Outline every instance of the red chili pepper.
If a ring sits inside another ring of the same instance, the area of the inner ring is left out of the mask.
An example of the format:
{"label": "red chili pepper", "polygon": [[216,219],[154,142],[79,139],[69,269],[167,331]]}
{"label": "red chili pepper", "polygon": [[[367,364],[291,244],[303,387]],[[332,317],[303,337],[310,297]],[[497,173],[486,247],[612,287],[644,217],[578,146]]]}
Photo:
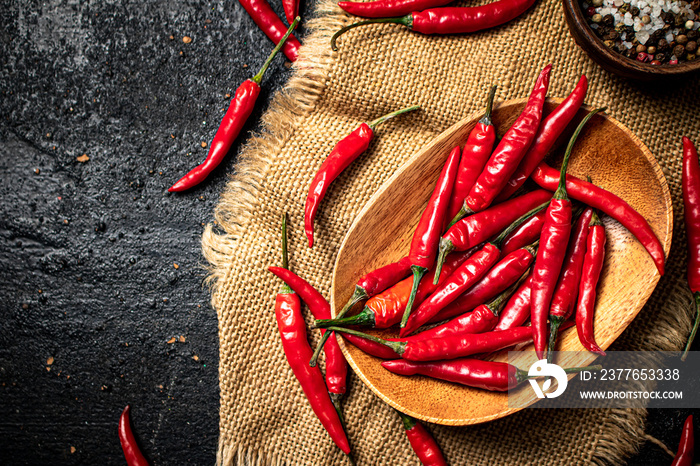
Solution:
{"label": "red chili pepper", "polygon": [[283,8],[286,16],[287,22],[291,24],[295,17],[297,17],[299,12],[299,0],[282,0]]}
{"label": "red chili pepper", "polygon": [[495,202],[501,202],[511,197],[524,183],[552,148],[559,137],[567,127],[582,105],[587,92],[588,83],[585,75],[583,75],[569,96],[556,107],[542,122],[538,130],[534,141],[501,192],[497,197]]}
{"label": "red chili pepper", "polygon": [[209,174],[222,162],[253,110],[260,91],[260,83],[265,72],[280,49],[299,22],[298,17],[291,25],[267,59],[258,73],[252,78],[245,81],[238,87],[225,115],[221,122],[212,142],[207,156],[204,162],[191,170],[167,190],[170,192],[179,192],[187,190],[197,185],[206,179]]}
{"label": "red chili pepper", "polygon": [[576,305],[586,249],[589,227],[594,211],[589,207],[584,210],[575,223],[567,251],[551,302],[549,313],[550,327],[550,335],[547,362],[551,362],[559,327],[562,323],[570,318]]}
{"label": "red chili pepper", "polygon": [[587,350],[602,355],[606,354],[596,343],[594,337],[593,321],[598,280],[604,263],[606,238],[603,224],[594,212],[590,221],[585,254],[583,261],[576,312],[576,324],[580,341]]}
{"label": "red chili pepper", "polygon": [[503,256],[534,242],[540,236],[542,227],[544,223],[545,211],[544,209],[533,216],[525,222],[518,228],[505,238],[501,250]]}
{"label": "red chili pepper", "polygon": [[671,466],[693,466],[694,462],[694,439],[693,416],[689,415],[686,419],[684,425],[677,453]]}
{"label": "red chili pepper", "polygon": [[491,120],[491,114],[497,86],[492,86],[488,96],[485,114],[477,123],[470,133],[464,147],[447,214],[445,219],[450,220],[460,211],[465,199],[482,171],[491,154],[496,137],[496,132]]}
{"label": "red chili pepper", "polygon": [[[277,45],[281,42],[285,30],[287,29],[282,21],[276,14],[266,0],[239,0],[240,3],[263,33]],[[301,45],[293,35],[284,45],[283,52],[290,61],[295,62],[298,56],[298,50]]]}
{"label": "red chili pepper", "polygon": [[353,335],[346,334],[341,335],[352,344],[367,354],[383,359],[395,359],[400,357],[396,352],[385,346],[375,342]]}
{"label": "red chili pepper", "polygon": [[415,11],[421,11],[430,8],[438,7],[446,5],[455,0],[375,0],[368,2],[364,2],[344,1],[338,2],[338,6],[347,12],[353,15],[366,18],[376,18],[400,16],[406,15]]}
{"label": "red chili pepper", "polygon": [[534,139],[540,124],[552,66],[548,64],[540,73],[524,109],[518,118],[505,134],[497,146],[464,202],[462,209],[452,221],[454,223],[467,214],[484,210],[492,204],[518,166]]}
{"label": "red chili pepper", "polygon": [[[593,184],[567,174],[566,181],[566,188],[570,197],[603,212],[616,220],[628,229],[644,246],[654,262],[660,274],[664,275],[664,265],[665,259],[663,247],[646,220],[622,199],[615,195]],[[556,190],[559,182],[559,172],[542,162],[533,173],[531,177],[540,187],[552,191]]]}
{"label": "red chili pepper", "polygon": [[695,321],[682,356],[681,360],[685,360],[698,330],[700,323],[700,168],[697,151],[691,140],[683,136],[683,159],[682,182],[688,254],[687,267],[687,278],[690,289],[693,294],[696,313]]}
{"label": "red chili pepper", "polygon": [[359,127],[337,143],[329,155],[324,160],[310,184],[305,207],[305,230],[309,243],[309,247],[313,247],[314,219],[319,206],[324,197],[329,186],[352,162],[368,148],[373,137],[376,126],[391,118],[421,108],[418,106],[413,106],[390,113],[369,123],[362,123]]}
{"label": "red chili pepper", "polygon": [[[307,339],[306,327],[298,295],[293,291],[283,278],[286,283],[276,298],[275,313],[284,352],[292,371],[299,382],[314,412],[328,432],[331,438],[344,453],[350,456],[350,446],[343,427],[342,414],[329,395],[323,377],[319,368],[309,366],[308,361],[313,353]],[[283,268],[275,268],[287,272],[286,221],[286,215],[283,220],[283,240],[282,244],[283,254]],[[301,279],[295,280],[294,276],[288,281],[297,283]],[[311,304],[307,300],[307,304],[311,309]],[[327,354],[330,362],[330,354]]]}
{"label": "red chili pepper", "polygon": [[402,420],[407,437],[412,448],[423,466],[447,466],[447,463],[437,443],[428,431],[415,419],[407,415],[397,411]]}
{"label": "red chili pepper", "polygon": [[503,309],[500,314],[499,321],[493,330],[506,330],[510,328],[521,326],[526,322],[530,315],[530,292],[531,274],[519,287],[511,297]]}
{"label": "red chili pepper", "polygon": [[460,159],[460,147],[455,147],[449,155],[444,165],[432,194],[416,228],[412,240],[409,255],[413,277],[412,289],[400,324],[401,328],[405,327],[412,309],[414,300],[422,277],[434,266],[441,234],[443,230],[446,214]]}
{"label": "red chili pepper", "polygon": [[148,462],[141,452],[138,446],[130,425],[130,407],[128,404],[124,409],[120,417],[118,429],[119,438],[124,455],[128,466],[149,466]]}
{"label": "red chili pepper", "polygon": [[352,24],[341,29],[331,38],[331,46],[333,50],[337,50],[336,42],[338,37],[350,29],[367,24],[380,23],[393,23],[403,25],[412,31],[424,34],[460,34],[474,32],[495,27],[515,19],[526,11],[534,4],[534,0],[499,0],[486,5],[475,7],[453,7],[435,8],[414,12],[405,16],[388,18],[375,18]]}
{"label": "red chili pepper", "polygon": [[588,114],[579,125],[570,140],[561,167],[559,185],[548,207],[540,239],[540,245],[535,263],[531,284],[531,318],[535,350],[539,359],[543,358],[547,342],[547,321],[552,297],[563,262],[571,230],[572,210],[571,202],[567,195],[565,177],[569,159],[575,142],[583,127],[600,109],[596,109]]}

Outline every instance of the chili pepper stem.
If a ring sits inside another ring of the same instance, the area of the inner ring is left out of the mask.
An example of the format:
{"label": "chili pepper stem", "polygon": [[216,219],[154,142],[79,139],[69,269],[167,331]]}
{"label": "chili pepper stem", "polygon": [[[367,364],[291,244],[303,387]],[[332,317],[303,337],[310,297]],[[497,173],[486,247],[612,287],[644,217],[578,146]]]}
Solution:
{"label": "chili pepper stem", "polygon": [[369,308],[365,307],[361,312],[356,315],[344,318],[328,319],[320,319],[315,321],[314,326],[316,328],[327,328],[331,326],[337,326],[360,325],[373,327],[375,323],[375,319],[373,313]]}
{"label": "chili pepper stem", "polygon": [[411,268],[413,272],[413,283],[411,291],[400,325],[401,329],[405,327],[409,318],[421,279],[428,272],[428,268],[413,265]]}
{"label": "chili pepper stem", "polygon": [[[347,432],[346,422],[343,414],[341,400],[342,402],[342,395],[337,393],[329,393],[331,400],[340,420],[343,430]],[[348,459],[352,466],[357,465],[351,451],[347,455]],[[327,332],[328,334],[332,332]]]}
{"label": "chili pepper stem", "polygon": [[407,107],[390,113],[379,118],[367,124],[373,131],[377,125],[381,124],[388,120],[405,113],[406,113],[422,108],[418,105],[413,106]]}
{"label": "chili pepper stem", "polygon": [[[283,258],[282,263],[282,268],[288,269],[288,260],[287,237],[287,213],[285,212],[282,218],[282,254]],[[280,293],[285,294],[290,294],[294,292],[289,285],[284,282]]]}
{"label": "chili pepper stem", "polygon": [[687,343],[683,353],[681,357],[681,361],[685,361],[688,355],[688,353],[697,333],[698,329],[700,325],[700,292],[693,293],[696,312],[694,324]]}
{"label": "chili pepper stem", "polygon": [[[565,373],[575,373],[585,371],[598,371],[602,369],[602,365],[594,365],[590,366],[578,367],[567,368],[563,368]],[[540,377],[544,377],[540,375],[529,376],[527,371],[521,369],[517,369],[516,374],[516,379],[519,384],[526,380],[533,379]]]}
{"label": "chili pepper stem", "polygon": [[333,52],[338,50],[336,43],[338,37],[351,29],[368,24],[383,23],[393,23],[402,25],[411,28],[413,20],[411,14],[400,17],[382,18],[375,18],[351,24],[340,29],[332,37],[330,42]]}
{"label": "chili pepper stem", "polygon": [[401,412],[397,410],[396,411],[397,413],[400,417],[402,421],[405,430],[407,430],[407,431],[411,429],[417,424],[417,420],[412,417]]}
{"label": "chili pepper stem", "polygon": [[550,202],[546,202],[524,214],[508,226],[497,238],[492,241],[493,244],[500,248],[502,244],[509,235],[527,221],[531,218],[547,208]]}
{"label": "chili pepper stem", "polygon": [[550,363],[552,362],[553,354],[559,328],[564,321],[564,318],[561,316],[550,316],[550,336],[548,345],[547,356],[547,362]]}
{"label": "chili pepper stem", "polygon": [[385,346],[391,349],[400,355],[404,352],[406,344],[405,342],[395,341],[389,341],[361,332],[347,328],[331,326],[332,327],[327,327],[327,330],[332,331],[336,331],[341,333],[345,333],[359,337],[367,339],[374,342]]}
{"label": "chili pepper stem", "polygon": [[496,91],[498,86],[493,85],[490,90],[488,95],[487,102],[486,110],[484,116],[478,121],[481,123],[488,126],[492,125],[491,115]]}
{"label": "chili pepper stem", "polygon": [[285,43],[287,39],[292,33],[297,26],[301,19],[298,15],[290,25],[289,28],[266,60],[258,73],[250,79],[259,85],[261,81],[265,72],[270,65],[272,61],[281,49]]}
{"label": "chili pepper stem", "polygon": [[443,238],[440,239],[439,250],[437,260],[436,267],[434,275],[433,284],[438,284],[442,268],[446,259],[447,255],[453,251],[454,247],[453,243],[450,240]]}

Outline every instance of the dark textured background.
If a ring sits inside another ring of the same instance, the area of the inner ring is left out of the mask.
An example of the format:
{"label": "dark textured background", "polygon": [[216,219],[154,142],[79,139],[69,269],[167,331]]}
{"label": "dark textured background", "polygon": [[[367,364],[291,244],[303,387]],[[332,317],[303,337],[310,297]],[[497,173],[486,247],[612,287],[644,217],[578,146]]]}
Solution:
{"label": "dark textured background", "polygon": [[[124,464],[115,428],[123,406],[132,404],[132,423],[145,454],[155,464],[214,464],[218,432],[218,354],[217,321],[202,283],[205,274],[199,241],[204,224],[213,220],[212,212],[246,134],[253,130],[270,97],[290,76],[283,55],[277,58],[265,76],[258,107],[230,156],[203,186],[178,196],[166,192],[169,186],[207,155],[201,141],[210,141],[237,85],[257,72],[272,46],[237,2],[154,1],[120,2],[49,1],[45,2],[0,2],[0,205],[0,463],[5,464]],[[686,412],[658,410],[651,413],[648,431],[675,449]],[[649,444],[631,464],[669,464],[669,456]],[[85,153],[90,160],[82,163],[75,159]]]}

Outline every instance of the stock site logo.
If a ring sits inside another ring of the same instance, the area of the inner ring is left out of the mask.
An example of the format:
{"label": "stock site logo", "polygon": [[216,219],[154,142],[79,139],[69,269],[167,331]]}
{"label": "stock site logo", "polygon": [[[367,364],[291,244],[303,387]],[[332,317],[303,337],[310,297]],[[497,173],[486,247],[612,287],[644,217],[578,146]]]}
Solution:
{"label": "stock site logo", "polygon": [[[555,398],[561,395],[565,390],[567,386],[568,380],[566,373],[560,366],[552,363],[548,363],[546,359],[542,359],[533,364],[528,371],[528,376],[533,377],[547,377],[544,382],[541,389],[537,380],[533,379],[528,380],[538,398]],[[552,387],[552,379],[557,380],[557,389],[551,393],[546,393]]]}

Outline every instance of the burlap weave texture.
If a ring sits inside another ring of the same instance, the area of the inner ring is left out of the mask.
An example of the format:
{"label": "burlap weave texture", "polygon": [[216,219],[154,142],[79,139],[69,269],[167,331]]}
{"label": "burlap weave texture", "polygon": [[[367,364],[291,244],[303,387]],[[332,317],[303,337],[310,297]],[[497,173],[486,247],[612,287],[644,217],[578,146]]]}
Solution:
{"label": "burlap weave texture", "polygon": [[[669,181],[674,203],[674,239],[666,273],[644,310],[614,345],[615,349],[679,350],[691,324],[690,296],[684,282],[685,240],[682,223],[680,135],[700,140],[698,77],[671,84],[639,84],[620,79],[598,68],[572,41],[559,2],[544,0],[520,18],[498,29],[470,35],[446,37],[416,35],[396,25],[375,25],[353,30],[338,40],[339,51],[333,54],[328,43],[332,33],[352,20],[331,1],[319,2],[293,75],[284,91],[276,95],[264,117],[265,133],[249,140],[216,212],[217,227],[208,227],[203,236],[203,253],[211,265],[212,301],[219,318],[221,394],[219,464],[347,464],[317,421],[284,358],[274,319],[274,297],[281,283],[265,270],[280,261],[280,217],[285,210],[290,215],[290,267],[328,297],[332,268],[343,237],[358,212],[379,186],[418,149],[464,116],[482,107],[489,85],[498,84],[497,100],[527,96],[538,72],[548,63],[554,64],[549,96],[565,97],[582,73],[590,80],[587,104],[607,107],[609,113],[635,132],[657,157]],[[430,426],[451,464],[593,464],[620,463],[642,442],[645,412],[618,410],[529,410],[483,425],[462,428]],[[358,464],[389,465],[417,464],[396,415],[352,375],[345,407],[349,433]],[[336,142],[363,122],[411,104],[420,104],[423,110],[382,124],[371,147],[333,184],[317,215],[315,247],[308,250],[303,232],[303,208],[309,181]]]}

